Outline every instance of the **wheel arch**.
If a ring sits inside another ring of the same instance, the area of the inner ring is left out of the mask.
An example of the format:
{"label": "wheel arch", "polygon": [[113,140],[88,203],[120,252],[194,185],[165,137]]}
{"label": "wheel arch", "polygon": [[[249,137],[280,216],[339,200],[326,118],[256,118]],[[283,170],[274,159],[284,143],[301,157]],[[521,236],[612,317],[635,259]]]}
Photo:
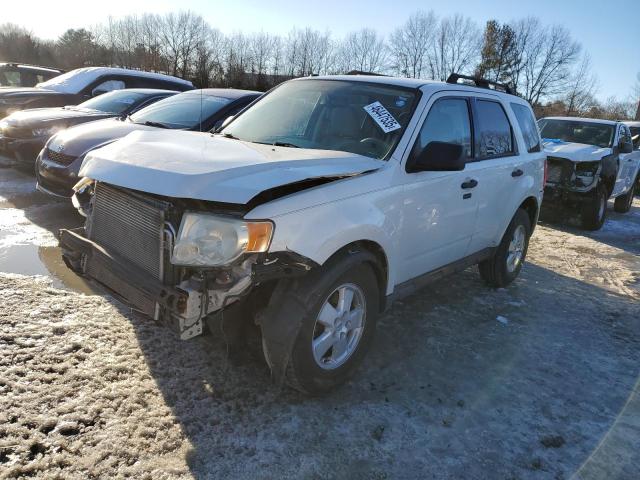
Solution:
{"label": "wheel arch", "polygon": [[382,245],[375,241],[366,239],[362,239],[351,242],[341,247],[332,254],[323,264],[324,265],[337,261],[345,256],[360,252],[368,252],[371,256],[371,260],[367,262],[372,268],[376,277],[379,289],[381,301],[381,308],[383,311],[386,307],[385,302],[386,294],[389,283],[389,263],[387,255]]}
{"label": "wheel arch", "polygon": [[523,209],[528,215],[530,220],[531,230],[532,234],[537,223],[538,218],[539,214],[539,209],[538,200],[533,196],[529,196],[519,205],[518,209]]}

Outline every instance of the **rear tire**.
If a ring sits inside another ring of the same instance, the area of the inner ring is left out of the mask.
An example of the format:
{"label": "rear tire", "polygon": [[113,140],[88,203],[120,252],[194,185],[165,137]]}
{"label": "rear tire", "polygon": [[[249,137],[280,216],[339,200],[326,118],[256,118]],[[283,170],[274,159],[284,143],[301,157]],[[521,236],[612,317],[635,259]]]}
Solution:
{"label": "rear tire", "polygon": [[581,213],[582,219],[582,225],[584,229],[594,231],[599,230],[604,224],[606,217],[608,196],[606,187],[601,184],[596,189],[595,193],[584,206]]}
{"label": "rear tire", "polygon": [[633,203],[634,196],[635,190],[635,181],[634,184],[626,194],[617,197],[614,201],[614,210],[619,213],[626,213],[630,210]]}
{"label": "rear tire", "polygon": [[479,270],[481,278],[490,286],[496,288],[501,288],[505,287],[515,280],[519,273],[525,260],[531,233],[531,224],[529,216],[526,211],[522,209],[518,209],[507,229],[499,245],[495,254],[492,258],[479,263]]}
{"label": "rear tire", "polygon": [[[322,270],[319,275],[303,279],[295,285],[290,294],[296,296],[307,308],[286,369],[285,380],[292,387],[306,394],[315,395],[325,393],[344,383],[353,373],[362,361],[372,342],[376,327],[376,322],[380,307],[380,292],[375,274],[367,260],[370,256],[362,251],[342,258]],[[285,310],[276,314],[286,314]]]}

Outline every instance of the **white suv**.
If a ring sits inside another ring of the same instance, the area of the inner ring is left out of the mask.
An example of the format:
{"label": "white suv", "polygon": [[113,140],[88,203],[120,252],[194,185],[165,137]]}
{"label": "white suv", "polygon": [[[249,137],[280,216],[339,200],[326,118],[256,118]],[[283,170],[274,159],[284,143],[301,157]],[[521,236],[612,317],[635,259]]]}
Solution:
{"label": "white suv", "polygon": [[87,218],[85,229],[60,231],[65,260],[71,268],[102,283],[149,316],[176,320],[183,339],[224,324],[226,331],[250,318],[261,327],[264,354],[275,378],[309,394],[323,392],[343,382],[363,358],[373,338],[378,314],[396,299],[443,275],[478,264],[481,276],[490,286],[503,287],[515,279],[522,266],[542,198],[545,157],[531,108],[525,101],[483,81],[477,83],[488,88],[459,84],[457,75],[448,83],[365,75],[317,77],[289,81],[269,92],[216,134],[168,131],[135,133],[87,155],[80,174],[86,179],[76,186],[75,204]]}

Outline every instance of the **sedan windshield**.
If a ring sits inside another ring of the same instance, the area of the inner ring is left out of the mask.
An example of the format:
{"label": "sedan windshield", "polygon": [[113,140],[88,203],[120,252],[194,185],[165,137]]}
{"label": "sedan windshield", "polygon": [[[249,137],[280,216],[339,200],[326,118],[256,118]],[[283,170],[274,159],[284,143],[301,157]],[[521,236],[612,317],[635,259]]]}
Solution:
{"label": "sedan windshield", "polygon": [[122,114],[147,97],[147,95],[139,92],[131,92],[124,90],[120,90],[103,94],[84,102],[73,108],[89,109],[116,114]]}
{"label": "sedan windshield", "polygon": [[133,122],[141,124],[150,124],[175,129],[194,129],[206,122],[215,114],[232,101],[227,98],[209,95],[194,91],[179,94],[160,101],[143,109],[131,116]]}
{"label": "sedan windshield", "polygon": [[567,142],[584,144],[607,148],[612,146],[615,132],[614,125],[603,124],[591,122],[555,119],[541,119],[539,123],[541,135],[544,139],[555,139]]}
{"label": "sedan windshield", "polygon": [[399,140],[415,108],[417,93],[415,89],[355,81],[309,79],[287,82],[273,91],[240,116],[220,133],[245,141],[290,147],[345,151],[381,159],[388,157]]}

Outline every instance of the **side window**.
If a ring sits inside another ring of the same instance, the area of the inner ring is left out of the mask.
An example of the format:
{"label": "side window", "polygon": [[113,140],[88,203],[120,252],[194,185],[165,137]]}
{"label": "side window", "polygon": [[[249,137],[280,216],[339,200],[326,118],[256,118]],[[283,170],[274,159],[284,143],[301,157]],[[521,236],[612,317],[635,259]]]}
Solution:
{"label": "side window", "polygon": [[621,125],[620,130],[620,140],[624,140],[625,143],[631,143],[631,136],[628,127],[625,126],[627,125]]}
{"label": "side window", "polygon": [[500,103],[494,101],[477,99],[475,103],[476,123],[475,127],[476,151],[479,159],[509,155],[514,153],[512,133],[511,126],[504,110]]}
{"label": "side window", "polygon": [[92,95],[98,95],[112,91],[126,88],[125,87],[125,82],[122,80],[117,80],[107,80],[97,85],[92,91]]}
{"label": "side window", "polygon": [[462,145],[465,156],[468,158],[472,158],[471,126],[469,112],[468,101],[463,98],[445,98],[436,101],[431,107],[414,146],[414,151],[418,152],[425,148],[429,143],[434,141],[458,144]]}
{"label": "side window", "polygon": [[511,103],[511,106],[523,135],[528,153],[539,152],[541,151],[541,144],[537,125],[531,111],[527,106],[515,103]]}
{"label": "side window", "polygon": [[236,105],[235,105],[225,113],[224,117],[218,119],[212,126],[211,130],[215,130],[221,127],[224,122],[228,117],[233,116],[237,114],[248,105],[249,101],[243,101]]}

